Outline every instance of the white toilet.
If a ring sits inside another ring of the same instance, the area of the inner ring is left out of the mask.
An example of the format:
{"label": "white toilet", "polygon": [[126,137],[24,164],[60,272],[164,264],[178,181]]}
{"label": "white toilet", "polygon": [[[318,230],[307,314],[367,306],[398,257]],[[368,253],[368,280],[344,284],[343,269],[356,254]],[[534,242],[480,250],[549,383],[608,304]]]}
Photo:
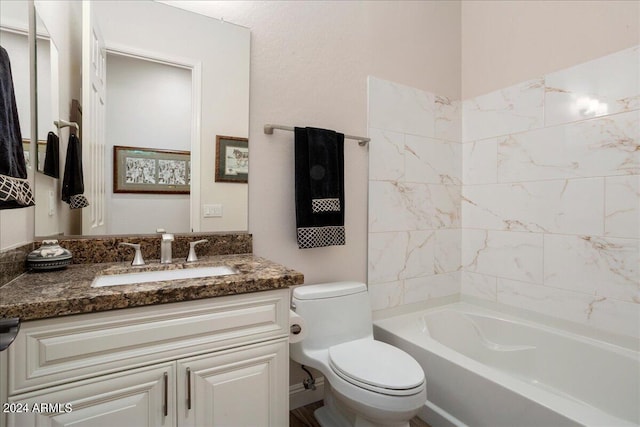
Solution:
{"label": "white toilet", "polygon": [[290,344],[290,356],[295,362],[318,369],[325,378],[324,406],[313,413],[322,427],[372,426],[409,426],[409,421],[426,402],[426,384],[423,370],[416,360],[400,349],[373,339],[371,309],[366,284],[354,282],[338,282],[317,285],[301,286],[294,289],[292,303],[293,310],[305,320],[307,335],[300,343]]}

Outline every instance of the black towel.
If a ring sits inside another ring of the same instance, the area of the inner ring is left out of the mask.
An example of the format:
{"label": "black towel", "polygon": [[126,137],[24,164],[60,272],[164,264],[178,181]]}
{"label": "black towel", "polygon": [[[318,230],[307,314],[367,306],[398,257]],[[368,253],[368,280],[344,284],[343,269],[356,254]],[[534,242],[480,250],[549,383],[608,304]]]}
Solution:
{"label": "black towel", "polygon": [[80,142],[75,134],[70,134],[66,157],[64,174],[62,188],[62,200],[70,205],[71,209],[83,208],[90,205],[84,195],[84,189],[82,163],[82,155]]}
{"label": "black towel", "polygon": [[297,239],[299,248],[311,248],[345,244],[344,213],[344,135],[335,131],[313,128],[301,128],[295,127],[295,186]]}
{"label": "black towel", "polygon": [[45,175],[50,176],[54,178],[59,178],[59,139],[57,135],[53,132],[49,132],[47,138],[46,151],[43,171]]}
{"label": "black towel", "polygon": [[35,202],[32,189],[27,179],[27,170],[22,143],[22,139],[12,77],[11,66],[8,54],[5,49],[0,46],[0,209],[9,209],[33,206]]}

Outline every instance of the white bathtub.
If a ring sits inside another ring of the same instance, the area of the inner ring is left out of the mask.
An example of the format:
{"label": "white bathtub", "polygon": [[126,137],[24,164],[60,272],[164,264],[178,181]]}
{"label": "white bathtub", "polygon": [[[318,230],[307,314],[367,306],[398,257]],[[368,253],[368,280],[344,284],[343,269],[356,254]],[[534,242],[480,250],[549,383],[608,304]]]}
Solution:
{"label": "white bathtub", "polygon": [[546,427],[585,425],[590,426],[640,426],[640,352],[634,351],[462,302],[449,305],[374,321],[374,333],[377,339],[390,343],[410,353],[423,367],[427,380],[427,403],[419,415],[434,427],[456,425],[499,427],[539,426]]}

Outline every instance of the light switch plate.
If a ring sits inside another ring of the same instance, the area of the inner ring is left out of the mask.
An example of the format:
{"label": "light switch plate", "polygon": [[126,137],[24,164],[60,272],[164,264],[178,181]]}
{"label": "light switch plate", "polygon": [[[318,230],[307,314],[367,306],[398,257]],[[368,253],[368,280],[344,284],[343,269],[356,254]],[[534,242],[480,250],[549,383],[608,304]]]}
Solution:
{"label": "light switch plate", "polygon": [[205,204],[204,207],[204,217],[222,217],[223,215],[223,208],[221,204]]}

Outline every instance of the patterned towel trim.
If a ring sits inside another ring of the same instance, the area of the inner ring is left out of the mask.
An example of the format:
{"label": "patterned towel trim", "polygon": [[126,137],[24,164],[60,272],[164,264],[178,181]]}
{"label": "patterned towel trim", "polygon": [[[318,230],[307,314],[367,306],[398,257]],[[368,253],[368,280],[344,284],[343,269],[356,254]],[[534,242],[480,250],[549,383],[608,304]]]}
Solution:
{"label": "patterned towel trim", "polygon": [[297,228],[297,238],[299,249],[331,246],[336,245],[345,245],[345,226],[325,226],[323,227],[303,227]]}
{"label": "patterned towel trim", "polygon": [[35,198],[30,184],[27,179],[16,178],[4,175],[0,175],[0,202],[15,202],[22,207],[26,207],[35,205]]}
{"label": "patterned towel trim", "polygon": [[340,203],[340,199],[336,198],[326,198],[322,199],[312,199],[312,213],[329,212],[340,212],[341,208]]}
{"label": "patterned towel trim", "polygon": [[81,209],[89,206],[89,203],[87,198],[82,194],[80,194],[76,195],[70,196],[69,201],[69,205],[70,209]]}

